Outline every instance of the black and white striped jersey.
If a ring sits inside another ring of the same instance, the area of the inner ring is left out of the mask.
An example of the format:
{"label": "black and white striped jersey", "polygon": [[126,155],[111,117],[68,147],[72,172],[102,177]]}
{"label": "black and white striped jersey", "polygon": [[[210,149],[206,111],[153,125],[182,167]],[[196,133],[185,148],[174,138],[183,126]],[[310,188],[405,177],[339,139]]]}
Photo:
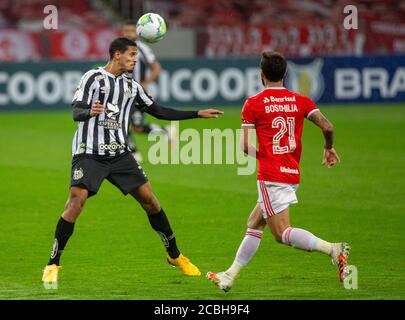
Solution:
{"label": "black and white striped jersey", "polygon": [[156,58],[155,54],[153,52],[150,47],[140,41],[136,41],[137,47],[137,62],[134,67],[134,69],[132,75],[133,79],[140,83],[141,83],[147,78],[148,74],[149,66],[153,63],[157,61]]}
{"label": "black and white striped jersey", "polygon": [[78,127],[73,139],[72,150],[72,155],[86,154],[112,156],[120,154],[128,149],[125,138],[128,134],[129,121],[135,108],[143,111],[154,103],[152,99],[138,83],[132,78],[130,74],[125,73],[117,77],[100,67],[86,72],[82,77],[73,99],[73,103],[81,103],[90,110],[90,108],[98,99],[105,108],[105,112],[99,115],[78,122]]}

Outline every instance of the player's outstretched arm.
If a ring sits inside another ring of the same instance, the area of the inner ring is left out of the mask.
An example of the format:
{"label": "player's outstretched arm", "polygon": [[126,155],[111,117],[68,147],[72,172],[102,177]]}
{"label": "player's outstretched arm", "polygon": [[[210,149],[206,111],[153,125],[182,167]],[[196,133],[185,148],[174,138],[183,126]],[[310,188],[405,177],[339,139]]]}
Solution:
{"label": "player's outstretched arm", "polygon": [[159,119],[170,120],[183,120],[197,118],[216,118],[224,112],[214,109],[210,109],[195,111],[188,111],[178,110],[161,106],[155,102],[143,111]]}
{"label": "player's outstretched arm", "polygon": [[320,111],[315,111],[307,118],[316,125],[322,130],[324,138],[325,143],[324,148],[324,153],[323,157],[322,166],[326,164],[328,168],[332,167],[332,166],[341,161],[336,151],[333,147],[333,141],[334,129],[332,123],[326,119]]}
{"label": "player's outstretched arm", "polygon": [[216,109],[206,109],[204,110],[199,110],[198,113],[198,117],[201,118],[218,118],[218,116],[223,114],[224,112],[221,111]]}

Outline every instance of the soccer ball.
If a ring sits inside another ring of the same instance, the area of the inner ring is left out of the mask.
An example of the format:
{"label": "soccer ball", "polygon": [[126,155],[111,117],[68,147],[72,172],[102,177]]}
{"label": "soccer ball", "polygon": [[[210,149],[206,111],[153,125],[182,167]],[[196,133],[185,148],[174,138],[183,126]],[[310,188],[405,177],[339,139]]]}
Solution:
{"label": "soccer ball", "polygon": [[159,41],[163,38],[166,33],[167,29],[166,24],[164,20],[160,15],[153,13],[147,13],[142,16],[138,20],[136,28],[139,38],[143,41],[150,43],[154,43]]}

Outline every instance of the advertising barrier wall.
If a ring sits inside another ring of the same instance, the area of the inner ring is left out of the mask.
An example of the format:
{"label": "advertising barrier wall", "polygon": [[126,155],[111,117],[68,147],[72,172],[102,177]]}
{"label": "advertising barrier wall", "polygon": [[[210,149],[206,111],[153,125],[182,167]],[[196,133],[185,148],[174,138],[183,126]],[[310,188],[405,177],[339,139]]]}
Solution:
{"label": "advertising barrier wall", "polygon": [[[285,87],[309,96],[317,103],[405,102],[405,56],[368,56],[366,57],[326,57],[293,59],[289,61],[288,74]],[[161,60],[163,69],[158,81],[149,88],[150,94],[164,105],[171,106],[241,106],[246,98],[262,90],[258,67],[259,59],[243,58],[231,58],[229,59],[201,59]],[[0,110],[68,108],[82,74],[89,69],[105,64],[105,62],[61,62],[15,63],[0,64]]]}

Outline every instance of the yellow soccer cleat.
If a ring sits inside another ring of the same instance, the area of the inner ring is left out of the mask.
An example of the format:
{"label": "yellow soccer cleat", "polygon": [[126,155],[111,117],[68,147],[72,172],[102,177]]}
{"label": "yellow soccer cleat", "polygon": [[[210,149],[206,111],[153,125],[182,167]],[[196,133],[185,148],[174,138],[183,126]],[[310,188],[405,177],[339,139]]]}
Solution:
{"label": "yellow soccer cleat", "polygon": [[47,286],[48,285],[57,285],[58,277],[58,273],[61,267],[62,266],[58,266],[55,264],[51,264],[53,265],[47,265],[44,270],[42,280],[46,288]]}
{"label": "yellow soccer cleat", "polygon": [[169,255],[167,258],[168,263],[172,265],[173,266],[178,267],[182,270],[183,274],[190,276],[200,276],[201,274],[200,270],[194,265],[190,262],[188,258],[187,258],[181,254],[180,254],[178,258],[172,259]]}

